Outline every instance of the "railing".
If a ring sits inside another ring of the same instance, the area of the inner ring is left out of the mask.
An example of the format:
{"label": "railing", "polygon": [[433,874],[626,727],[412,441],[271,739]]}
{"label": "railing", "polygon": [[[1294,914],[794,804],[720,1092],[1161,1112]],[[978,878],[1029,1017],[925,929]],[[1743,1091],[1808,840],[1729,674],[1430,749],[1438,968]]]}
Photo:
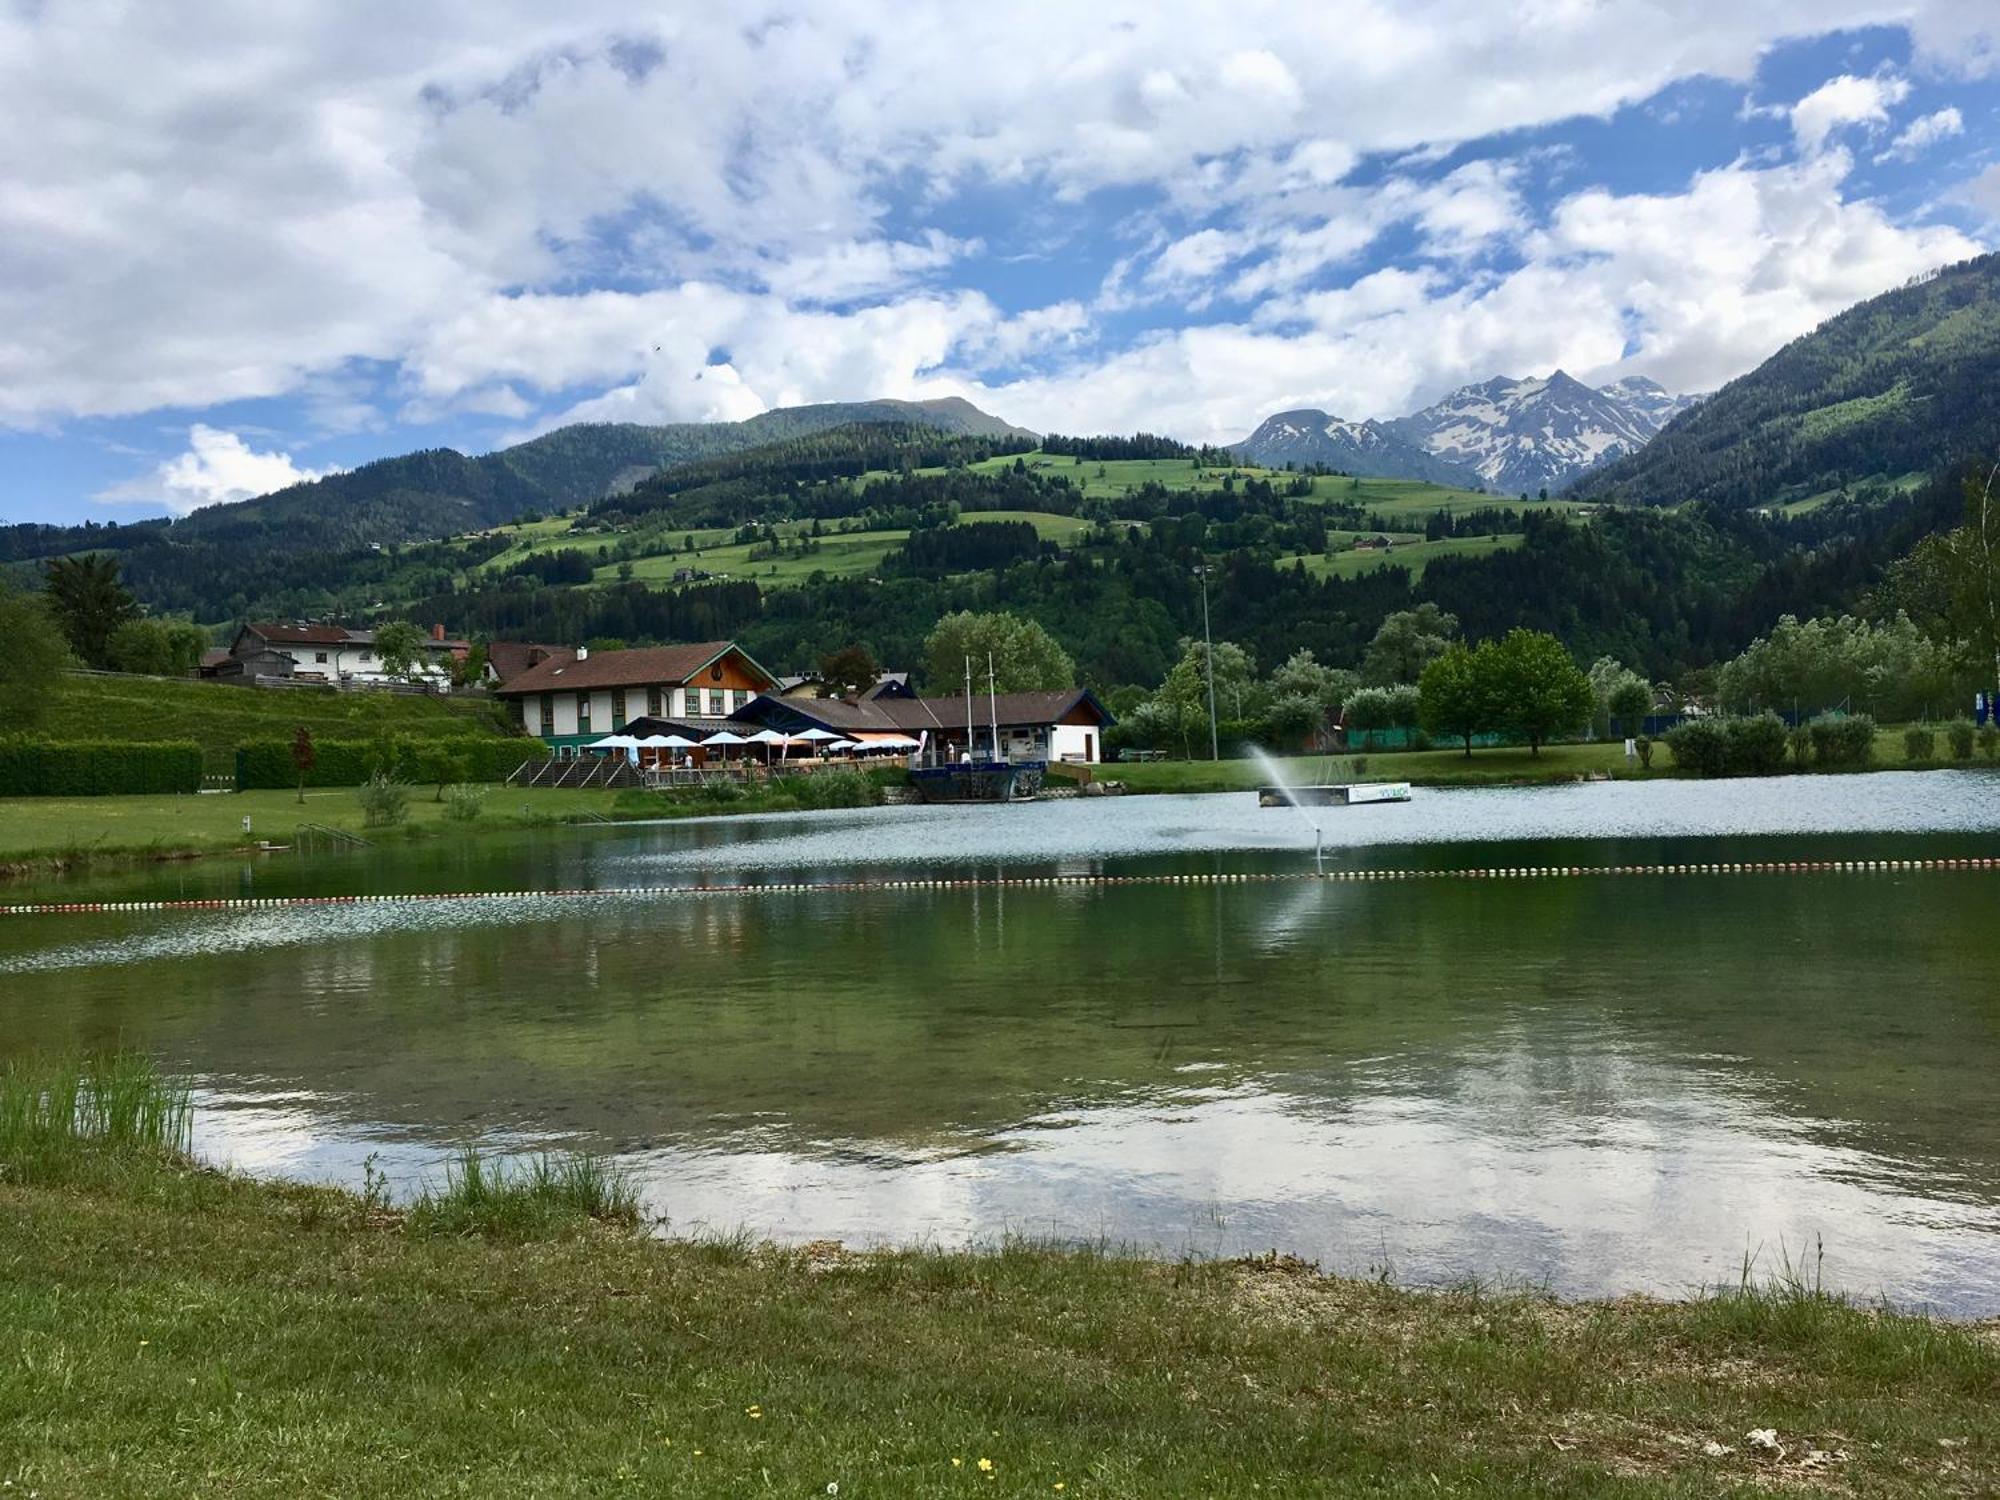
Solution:
{"label": "railing", "polygon": [[303,852],[316,852],[323,848],[372,848],[371,842],[349,831],[315,823],[297,825],[293,837],[294,845]]}

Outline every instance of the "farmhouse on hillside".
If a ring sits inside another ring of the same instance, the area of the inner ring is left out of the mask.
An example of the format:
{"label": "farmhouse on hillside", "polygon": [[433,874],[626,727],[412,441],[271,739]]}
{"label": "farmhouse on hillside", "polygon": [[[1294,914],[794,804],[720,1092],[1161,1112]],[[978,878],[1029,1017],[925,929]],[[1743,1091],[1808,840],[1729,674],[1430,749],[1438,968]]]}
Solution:
{"label": "farmhouse on hillside", "polygon": [[595,652],[578,647],[573,654],[550,656],[504,680],[496,693],[513,704],[522,728],[564,754],[647,717],[719,729],[730,715],[777,686],[777,679],[731,641],[703,643]]}
{"label": "farmhouse on hillside", "polygon": [[[202,662],[202,676],[248,684],[271,680],[351,686],[380,686],[405,681],[386,672],[375,649],[376,632],[326,624],[258,622],[243,625],[224,656]],[[436,688],[449,687],[454,663],[466,659],[471,647],[468,641],[446,637],[443,625],[433,625],[423,655],[412,668],[410,681]]]}

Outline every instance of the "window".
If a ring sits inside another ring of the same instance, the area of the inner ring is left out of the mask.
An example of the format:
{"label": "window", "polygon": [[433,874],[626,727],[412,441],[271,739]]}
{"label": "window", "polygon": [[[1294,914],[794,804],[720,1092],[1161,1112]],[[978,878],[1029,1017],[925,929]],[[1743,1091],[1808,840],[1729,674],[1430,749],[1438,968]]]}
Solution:
{"label": "window", "polygon": [[647,716],[660,717],[664,715],[662,700],[662,690],[658,687],[647,688]]}
{"label": "window", "polygon": [[612,726],[615,731],[623,728],[626,722],[625,701],[625,695],[621,692],[614,692],[612,696]]}
{"label": "window", "polygon": [[554,734],[554,693],[545,693],[540,697],[539,716],[539,732],[545,735]]}
{"label": "window", "polygon": [[590,732],[590,719],[591,709],[590,694],[580,692],[577,696],[577,732],[581,734]]}
{"label": "window", "polygon": [[315,653],[314,661],[318,664],[325,664],[328,660],[328,653],[322,651]]}

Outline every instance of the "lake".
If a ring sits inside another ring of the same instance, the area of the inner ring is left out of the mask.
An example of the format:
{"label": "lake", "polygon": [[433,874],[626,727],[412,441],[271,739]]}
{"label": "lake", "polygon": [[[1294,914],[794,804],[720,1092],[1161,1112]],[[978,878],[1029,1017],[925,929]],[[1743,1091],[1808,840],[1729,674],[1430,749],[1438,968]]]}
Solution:
{"label": "lake", "polygon": [[[199,1084],[198,1151],[248,1170],[357,1185],[372,1154],[406,1192],[466,1140],[509,1151],[568,1145],[617,1153],[672,1228],[852,1242],[988,1243],[1007,1234],[1096,1240],[1164,1255],[1291,1251],[1335,1270],[1430,1284],[1472,1277],[1581,1295],[1685,1291],[1791,1260],[1845,1290],[1968,1317],[2000,1314],[2000,873],[1952,872],[881,890],[688,899],[619,893],[635,886],[956,876],[1294,873],[1311,867],[1313,832],[1295,809],[1260,809],[1250,793],[709,820],[392,844],[346,856],[221,859],[8,887],[6,901],[590,889],[586,897],[0,919],[0,1052],[139,1045]],[[1710,783],[1670,781],[1513,790],[1419,791],[1409,805],[1319,811],[1333,870],[1984,856],[2000,852],[2000,776],[1946,772]]]}

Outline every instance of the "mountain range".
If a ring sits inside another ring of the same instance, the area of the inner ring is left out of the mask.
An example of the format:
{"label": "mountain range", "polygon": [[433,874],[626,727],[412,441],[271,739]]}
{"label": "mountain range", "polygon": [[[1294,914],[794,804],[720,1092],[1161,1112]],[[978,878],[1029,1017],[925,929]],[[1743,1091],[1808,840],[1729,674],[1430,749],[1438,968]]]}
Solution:
{"label": "mountain range", "polygon": [[1309,408],[1272,415],[1232,450],[1252,461],[1274,467],[1319,465],[1369,477],[1406,478],[1509,494],[1562,489],[1595,466],[1637,451],[1700,397],[1675,395],[1651,380],[1631,376],[1596,389],[1559,370],[1549,376],[1520,379],[1501,377],[1461,388],[1431,406],[1394,420],[1348,421]]}
{"label": "mountain range", "polygon": [[1903,492],[1969,461],[2000,455],[2000,253],[1953,265],[1849,309],[1781,349],[1756,369],[1731,382],[1644,447],[1586,475],[1571,493],[1580,498],[1655,504],[1711,503],[1733,509],[1811,506],[1836,497],[1877,498]]}

